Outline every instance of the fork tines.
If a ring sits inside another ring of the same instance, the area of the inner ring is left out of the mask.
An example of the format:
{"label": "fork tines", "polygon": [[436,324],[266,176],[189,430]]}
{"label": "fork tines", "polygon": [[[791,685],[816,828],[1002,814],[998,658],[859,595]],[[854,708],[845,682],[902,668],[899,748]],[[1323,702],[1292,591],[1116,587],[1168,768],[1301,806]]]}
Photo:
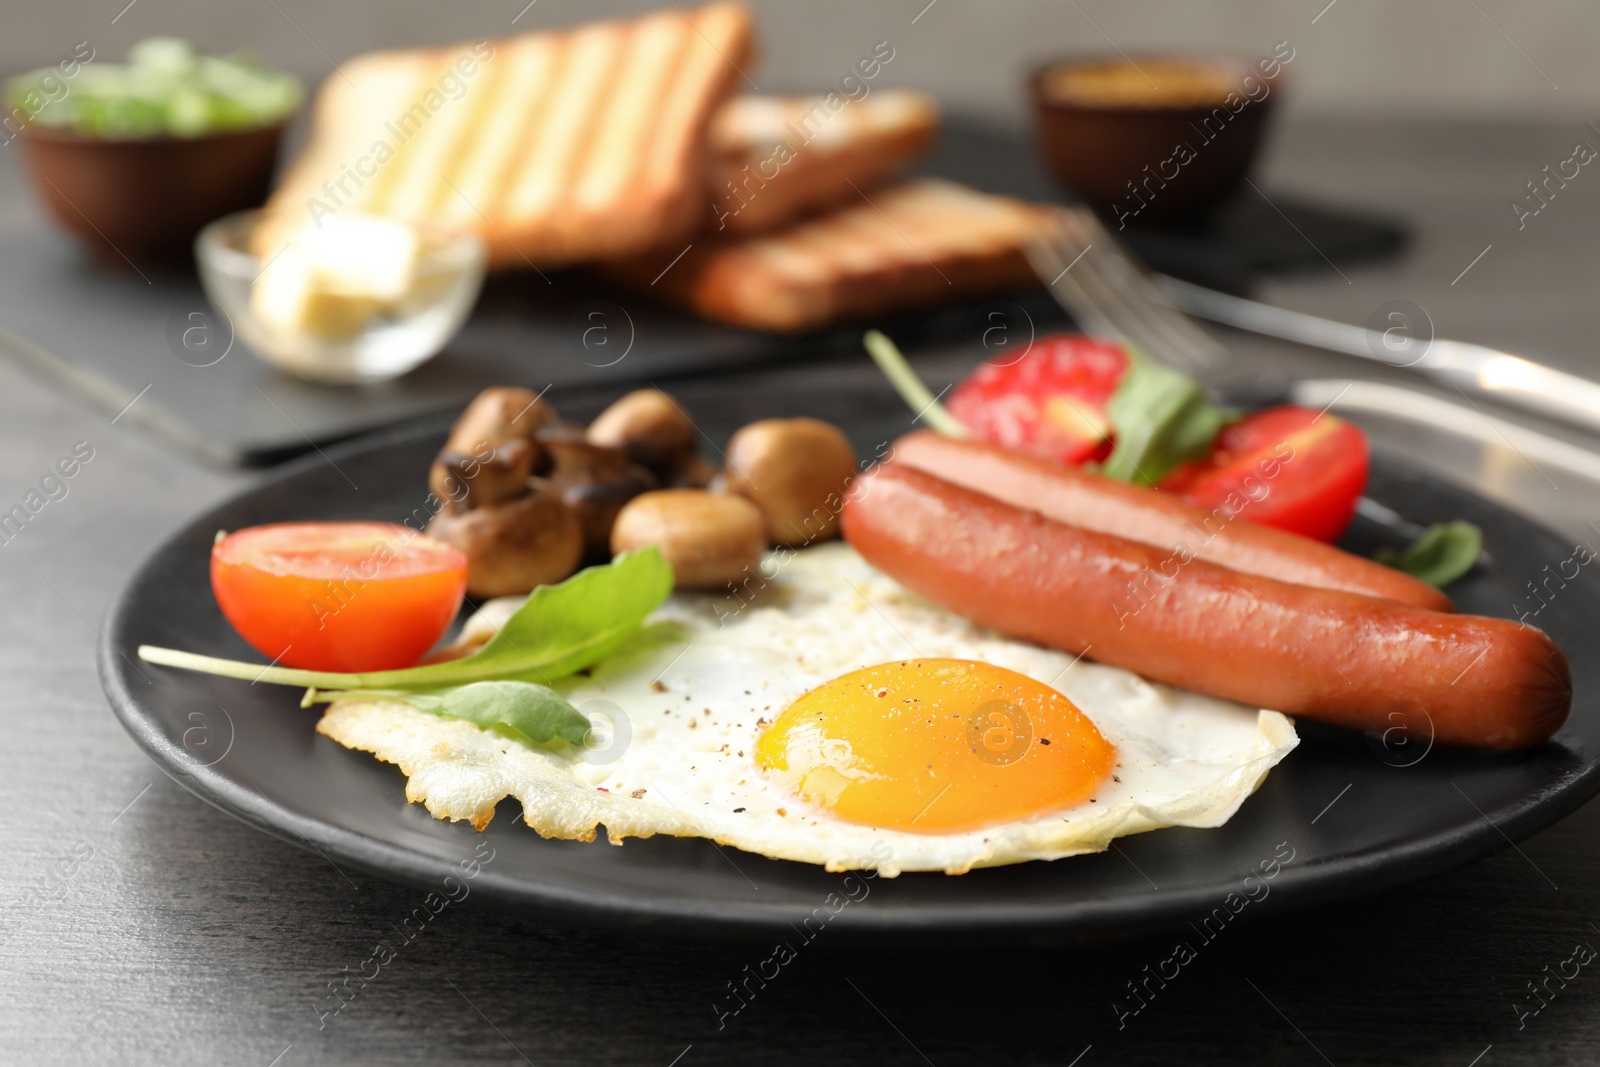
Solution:
{"label": "fork tines", "polygon": [[1116,238],[1111,235],[1088,209],[1057,207],[1046,212],[1042,232],[1025,246],[1029,262],[1051,293],[1086,332],[1131,343],[1156,360],[1196,373],[1220,370],[1229,359],[1226,349],[1177,309]]}

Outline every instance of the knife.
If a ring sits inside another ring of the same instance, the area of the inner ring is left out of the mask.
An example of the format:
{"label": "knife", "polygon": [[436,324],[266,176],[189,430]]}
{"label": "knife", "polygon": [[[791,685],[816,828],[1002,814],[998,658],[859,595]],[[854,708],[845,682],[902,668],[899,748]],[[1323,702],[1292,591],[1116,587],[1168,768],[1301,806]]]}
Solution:
{"label": "knife", "polygon": [[1206,320],[1251,332],[1414,371],[1457,390],[1471,403],[1474,396],[1563,422],[1600,435],[1600,384],[1511,354],[1480,345],[1437,338],[1424,345],[1421,355],[1402,361],[1382,355],[1391,350],[1384,332],[1329,320],[1226,294],[1167,276],[1155,277],[1179,309]]}

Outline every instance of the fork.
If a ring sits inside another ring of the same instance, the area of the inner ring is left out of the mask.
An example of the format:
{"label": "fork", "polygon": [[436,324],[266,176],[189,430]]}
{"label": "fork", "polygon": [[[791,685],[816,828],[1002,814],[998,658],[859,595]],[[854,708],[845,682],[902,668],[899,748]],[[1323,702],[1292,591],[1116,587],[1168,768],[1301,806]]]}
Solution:
{"label": "fork", "polygon": [[1024,247],[1030,263],[1055,298],[1087,332],[1130,342],[1156,359],[1189,372],[1213,386],[1239,387],[1242,383],[1217,381],[1232,361],[1228,350],[1196,325],[1189,313],[1237,328],[1416,372],[1453,389],[1476,408],[1472,394],[1600,435],[1600,383],[1485,346],[1430,337],[1418,355],[1401,364],[1383,356],[1389,341],[1384,333],[1242,299],[1174,279],[1150,276],[1088,208],[1049,208],[1041,234]]}
{"label": "fork", "polygon": [[1037,276],[1086,333],[1131,343],[1156,360],[1206,378],[1221,372],[1231,360],[1229,351],[1179,310],[1115,237],[1107,231],[1090,210],[1059,207],[1048,209],[1040,235],[1025,245],[1026,255]]}
{"label": "fork", "polygon": [[[1090,210],[1057,207],[1048,210],[1042,234],[1024,247],[1030,264],[1056,300],[1087,333],[1131,343],[1156,360],[1189,372],[1215,386],[1232,360],[1230,352],[1170,301],[1165,291],[1136,262]],[[1356,507],[1361,516],[1402,543],[1410,543],[1426,531],[1389,507],[1363,495]],[[1480,552],[1479,562],[1486,565],[1492,562],[1487,552]]]}

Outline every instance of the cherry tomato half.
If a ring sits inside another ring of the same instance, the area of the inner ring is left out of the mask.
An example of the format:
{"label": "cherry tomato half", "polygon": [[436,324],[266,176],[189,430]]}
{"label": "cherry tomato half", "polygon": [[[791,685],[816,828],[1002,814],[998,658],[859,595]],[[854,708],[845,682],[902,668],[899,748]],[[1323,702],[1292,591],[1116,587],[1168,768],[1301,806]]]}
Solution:
{"label": "cherry tomato half", "polygon": [[214,595],[225,617],[253,647],[279,664],[310,670],[360,672],[403,668],[412,665],[441,637],[459,610],[464,595],[467,560],[460,552],[401,525],[369,522],[310,522],[266,525],[239,530],[219,540],[212,549],[211,578]]}
{"label": "cherry tomato half", "polygon": [[980,439],[1071,465],[1103,460],[1111,451],[1111,427],[1103,412],[1128,367],[1128,358],[1120,346],[1082,335],[1064,334],[1038,338],[1024,354],[1011,362],[985,363],[951,392],[946,408]]}
{"label": "cherry tomato half", "polygon": [[1235,513],[1241,518],[1330,543],[1343,533],[1367,484],[1370,452],[1362,430],[1332,415],[1297,406],[1282,406],[1256,412],[1220,431],[1212,452],[1205,460],[1180,467],[1161,482],[1161,488],[1176,492],[1198,506]]}

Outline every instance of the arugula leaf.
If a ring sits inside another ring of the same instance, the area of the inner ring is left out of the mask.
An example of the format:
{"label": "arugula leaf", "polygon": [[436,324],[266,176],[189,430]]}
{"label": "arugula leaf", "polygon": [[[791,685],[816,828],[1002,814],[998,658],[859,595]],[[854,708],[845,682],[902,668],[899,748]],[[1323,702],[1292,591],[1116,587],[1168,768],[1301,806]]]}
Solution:
{"label": "arugula leaf", "polygon": [[[1105,409],[1117,446],[1098,471],[1109,478],[1151,486],[1184,463],[1205,457],[1222,427],[1235,418],[1213,406],[1196,381],[1181,372],[1148,359],[1127,344],[1128,367]],[[863,338],[866,349],[889,381],[918,416],[940,433],[957,438],[971,437],[971,431],[949,413],[915,373],[893,342],[878,330],[868,331]]]}
{"label": "arugula leaf", "polygon": [[548,683],[576,672],[613,652],[672,591],[672,568],[654,547],[620,555],[608,564],[588,568],[559,584],[537,587],[495,637],[476,653],[460,659],[397,670],[357,673],[324,672],[246,663],[151,646],[139,646],[139,656],[148,662],[241,679],[333,690],[425,690],[489,680],[510,679]]}
{"label": "arugula leaf", "polygon": [[1467,573],[1475,563],[1482,550],[1483,538],[1481,529],[1463,519],[1434,525],[1403,551],[1383,546],[1373,557],[1379,562],[1400,570],[1437,587],[1445,586]]}
{"label": "arugula leaf", "polygon": [[316,691],[310,699],[320,702],[377,697],[399,700],[425,711],[445,717],[462,719],[528,744],[543,745],[559,738],[579,747],[583,745],[591,728],[590,721],[559,694],[548,686],[513,680],[475,682],[455,687],[423,691],[386,690]]}
{"label": "arugula leaf", "polygon": [[875,329],[866,331],[863,341],[868,353],[888,380],[913,411],[933,429],[947,436],[962,438],[971,437],[971,431],[948,411],[922,381],[893,341],[880,331]]}
{"label": "arugula leaf", "polygon": [[609,565],[591,567],[560,584],[536,587],[522,608],[474,655],[436,666],[457,668],[464,677],[516,677],[532,674],[544,682],[567,676],[609,655],[670,595],[674,581],[671,567],[654,546],[617,556]]}
{"label": "arugula leaf", "polygon": [[1116,448],[1101,467],[1101,473],[1114,479],[1151,486],[1185,462],[1201,459],[1208,453],[1219,431],[1231,419],[1211,403],[1195,380],[1181,372],[1143,357],[1129,346],[1129,366],[1105,408],[1115,436]]}

